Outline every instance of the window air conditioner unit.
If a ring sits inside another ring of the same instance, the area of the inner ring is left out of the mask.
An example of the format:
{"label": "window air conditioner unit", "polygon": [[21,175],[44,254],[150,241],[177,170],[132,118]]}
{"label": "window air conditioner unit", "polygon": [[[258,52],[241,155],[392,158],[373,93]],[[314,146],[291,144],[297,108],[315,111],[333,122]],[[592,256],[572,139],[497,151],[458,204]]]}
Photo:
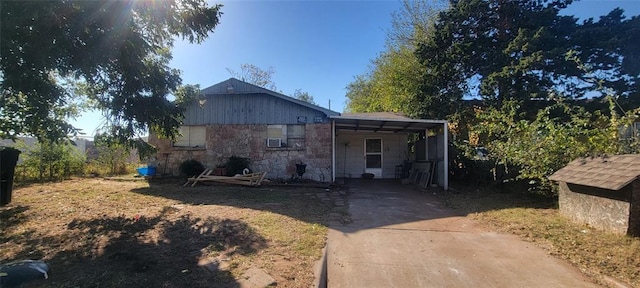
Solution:
{"label": "window air conditioner unit", "polygon": [[270,148],[277,148],[282,147],[282,139],[280,138],[268,138],[267,141],[267,147]]}

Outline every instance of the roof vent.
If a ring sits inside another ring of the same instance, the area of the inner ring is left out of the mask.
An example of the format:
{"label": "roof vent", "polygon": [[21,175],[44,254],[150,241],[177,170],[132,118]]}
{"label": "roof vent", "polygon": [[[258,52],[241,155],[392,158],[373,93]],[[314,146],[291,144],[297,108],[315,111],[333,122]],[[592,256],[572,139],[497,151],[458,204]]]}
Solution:
{"label": "roof vent", "polygon": [[234,92],[234,88],[230,83],[227,88],[227,92],[230,94],[233,94]]}

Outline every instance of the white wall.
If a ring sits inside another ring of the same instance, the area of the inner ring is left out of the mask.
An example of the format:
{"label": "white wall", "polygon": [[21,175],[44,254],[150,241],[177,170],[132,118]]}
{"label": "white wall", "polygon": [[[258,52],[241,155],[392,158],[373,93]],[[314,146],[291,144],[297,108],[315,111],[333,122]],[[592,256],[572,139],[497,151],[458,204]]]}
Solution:
{"label": "white wall", "polygon": [[[381,138],[383,147],[383,164],[382,178],[395,178],[395,166],[401,164],[406,159],[407,147],[407,134],[399,133],[381,133],[365,132],[343,131],[338,131],[336,138],[336,177],[340,178],[344,177],[349,178],[360,178],[365,168],[364,143],[364,138]],[[345,148],[346,150],[346,160],[345,157]],[[347,147],[344,143],[348,143]]]}

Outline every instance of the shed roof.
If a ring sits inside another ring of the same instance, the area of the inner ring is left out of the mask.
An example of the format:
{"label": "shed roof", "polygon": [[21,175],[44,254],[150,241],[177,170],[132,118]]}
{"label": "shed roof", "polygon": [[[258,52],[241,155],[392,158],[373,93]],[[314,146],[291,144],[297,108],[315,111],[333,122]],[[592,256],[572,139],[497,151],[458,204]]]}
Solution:
{"label": "shed roof", "polygon": [[236,94],[258,94],[258,93],[270,95],[302,106],[316,110],[321,112],[328,116],[335,115],[340,115],[340,113],[303,101],[294,98],[268,89],[261,87],[233,78],[229,78],[229,79],[206,88],[202,89],[201,93],[205,95],[218,95],[225,94],[223,95]]}
{"label": "shed roof", "polygon": [[640,154],[627,154],[625,155],[619,155],[609,156],[580,158],[573,161],[563,168],[559,170],[549,177],[550,180],[595,187],[613,190],[619,190],[638,178],[640,175]]}

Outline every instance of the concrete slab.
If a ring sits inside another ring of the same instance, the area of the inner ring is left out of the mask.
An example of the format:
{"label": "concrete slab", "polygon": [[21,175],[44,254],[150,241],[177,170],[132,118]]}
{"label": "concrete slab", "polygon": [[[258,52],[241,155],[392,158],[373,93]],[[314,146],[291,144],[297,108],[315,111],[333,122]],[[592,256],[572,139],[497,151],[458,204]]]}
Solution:
{"label": "concrete slab", "polygon": [[348,287],[601,287],[592,283],[576,269],[568,264],[547,254],[544,250],[532,244],[519,240],[516,236],[494,233],[478,227],[471,221],[440,205],[433,196],[392,182],[374,181],[350,183],[349,209],[354,222],[344,225],[334,224],[329,231],[327,250],[327,286],[331,288]]}
{"label": "concrete slab", "polygon": [[277,284],[275,280],[263,270],[255,267],[252,267],[247,270],[239,281],[239,288],[261,288],[273,286]]}

